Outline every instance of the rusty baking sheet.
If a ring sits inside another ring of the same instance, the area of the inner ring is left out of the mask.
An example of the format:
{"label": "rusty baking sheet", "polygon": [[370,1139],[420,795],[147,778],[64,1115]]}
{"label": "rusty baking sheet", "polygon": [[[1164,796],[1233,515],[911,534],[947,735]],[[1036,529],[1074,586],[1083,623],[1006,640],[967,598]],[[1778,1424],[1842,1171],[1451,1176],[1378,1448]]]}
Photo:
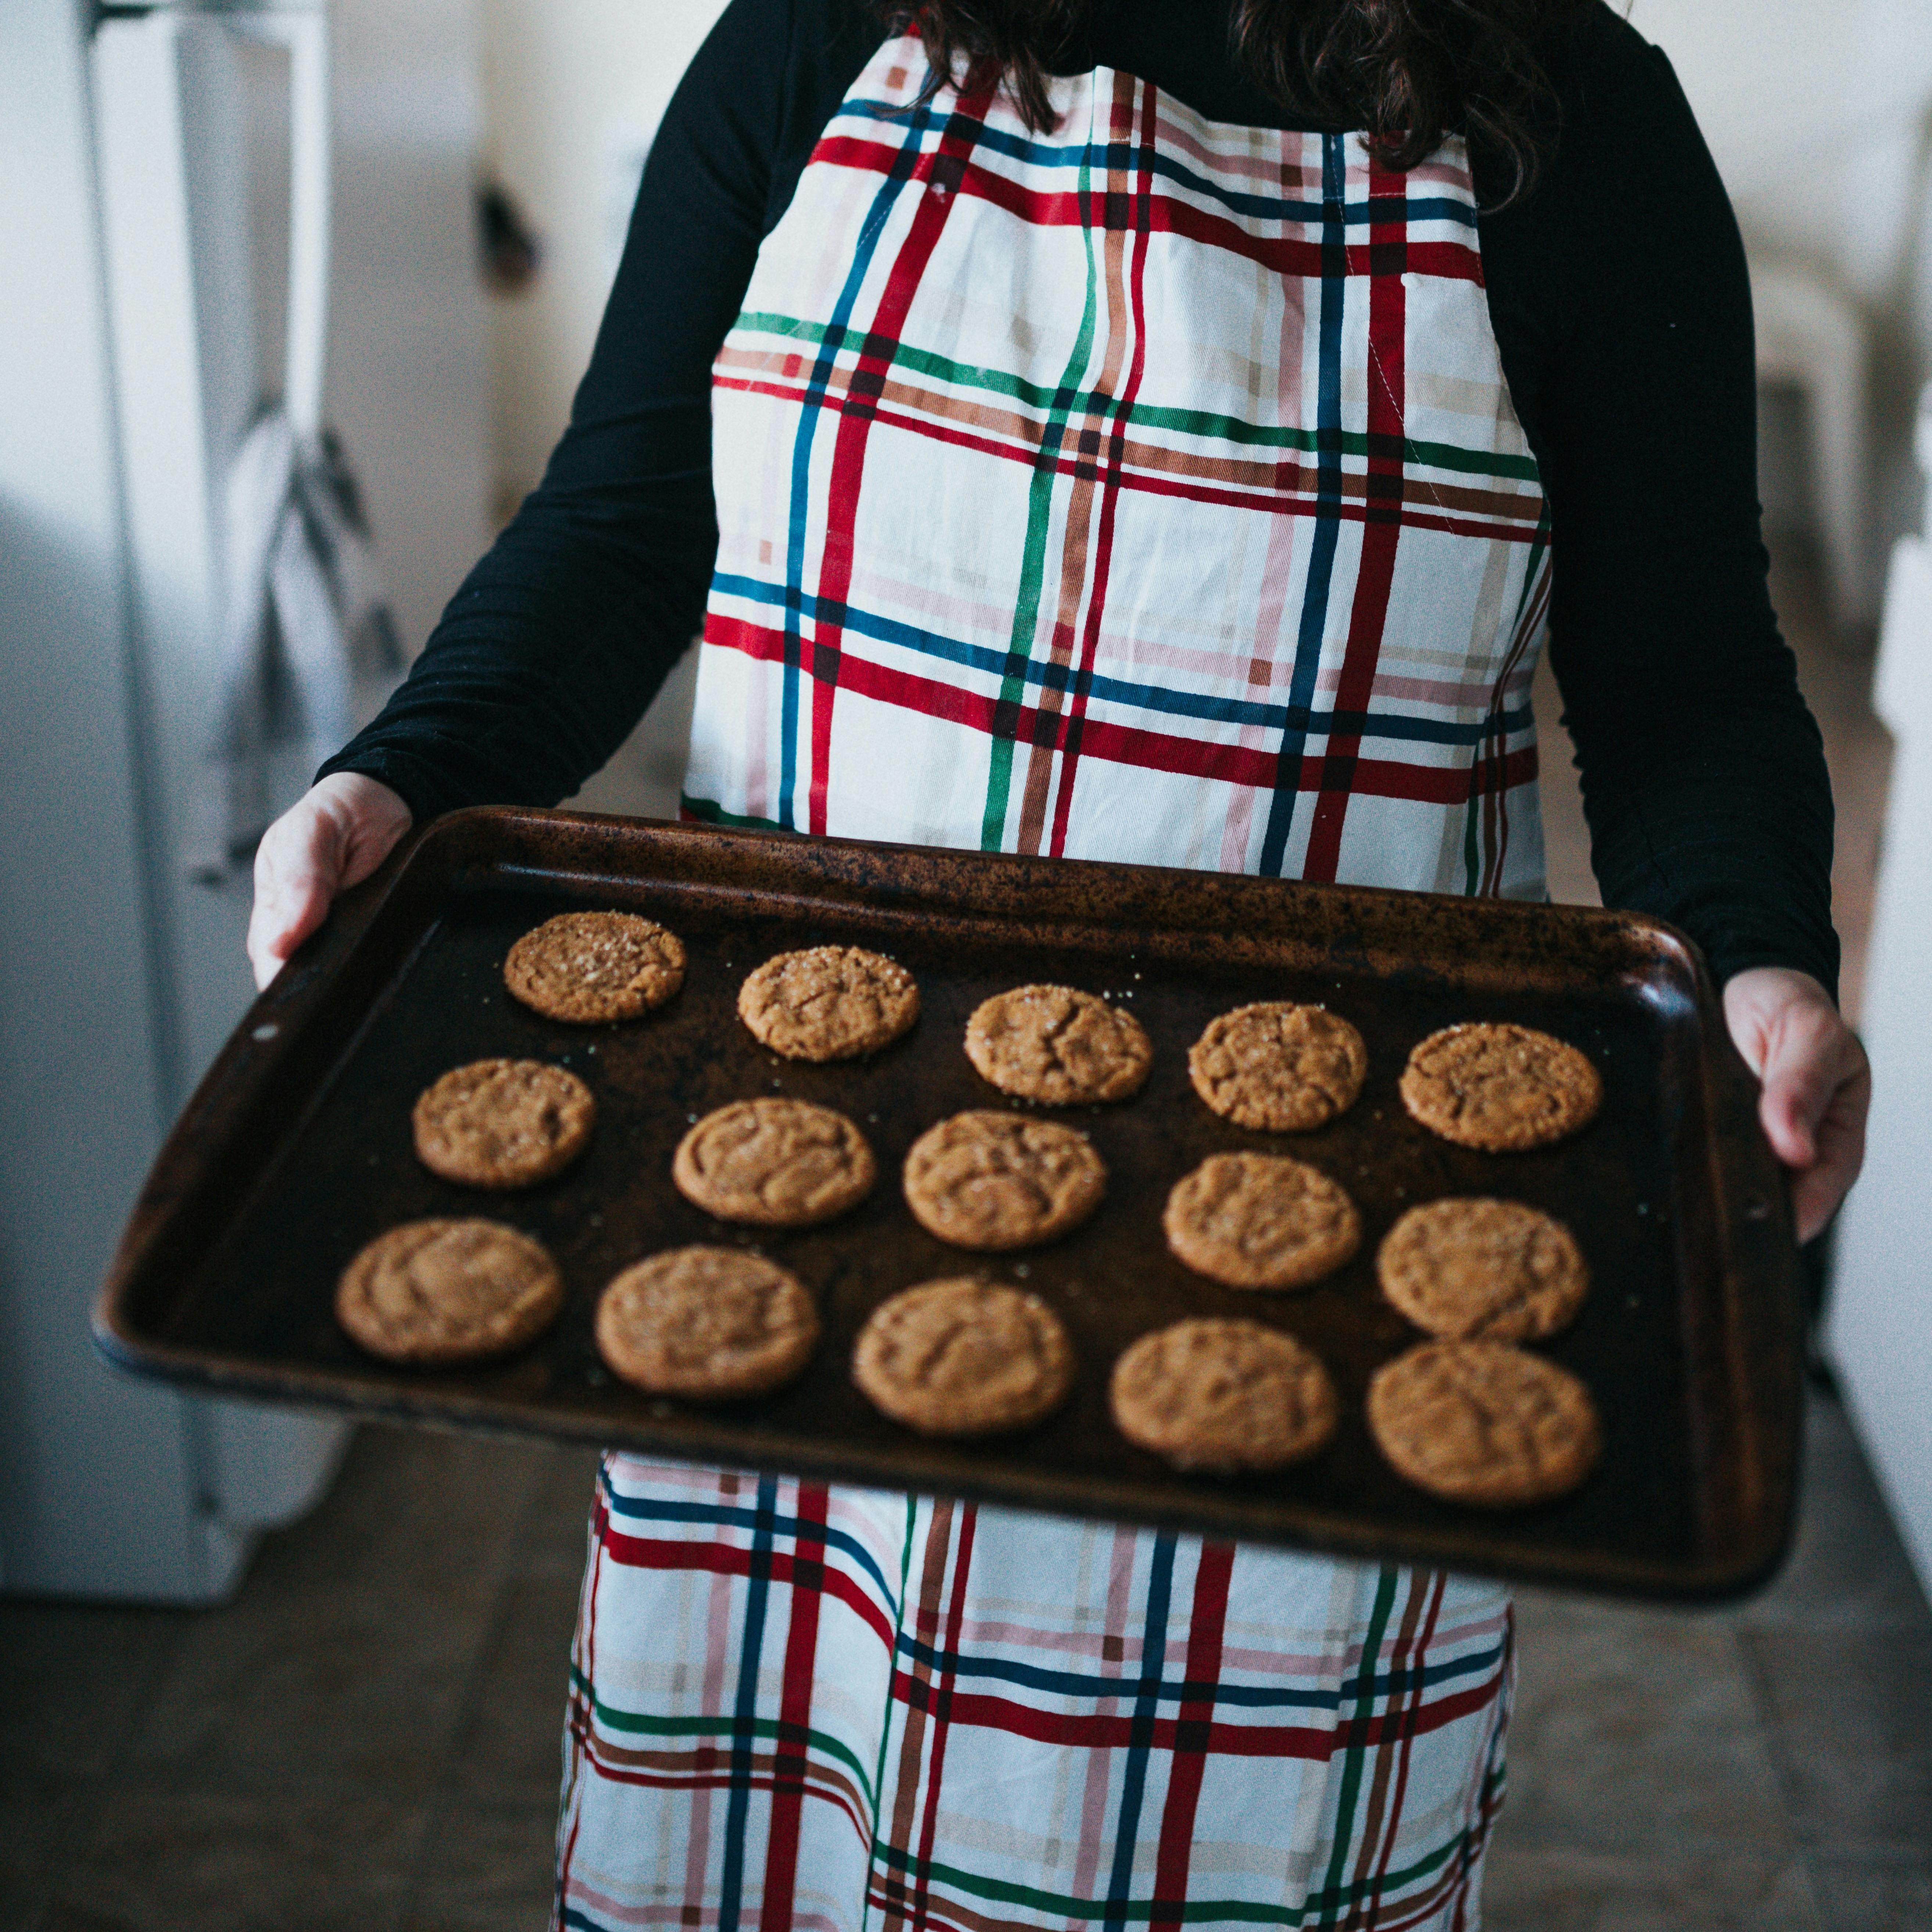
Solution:
{"label": "rusty baking sheet", "polygon": [[[892,847],[495,808],[443,820],[355,896],[249,1014],[167,1142],[123,1241],[96,1322],[106,1353],[135,1372],[214,1390],[606,1445],[1625,1593],[1690,1599],[1740,1592],[1774,1568],[1790,1534],[1801,1407],[1801,1303],[1786,1194],[1699,957],[1680,934],[1636,916],[1137,868]],[[1401,1482],[1378,1456],[1361,1414],[1373,1368],[1418,1338],[1376,1291],[1373,1249],[1406,1206],[1444,1193],[1500,1192],[1559,1214],[1580,1238],[1595,1280],[1584,1314],[1546,1352],[1588,1382],[1605,1418],[1606,1454],[1587,1484],[1557,1504],[1499,1514],[1439,1502]],[[982,1259],[945,1248],[910,1218],[895,1181],[911,1141],[953,1111],[1001,1102],[962,1051],[967,1016],[989,993],[1043,979],[1128,1001],[1156,1043],[1152,1078],[1134,1102],[1061,1114],[1090,1132],[1112,1171],[1107,1204],[1085,1229],[1031,1254]],[[1136,1336],[1189,1313],[1241,1312],[1291,1329],[1329,1364],[1347,1412],[1336,1441],[1314,1460],[1280,1474],[1232,1480],[1182,1476],[1124,1442],[1110,1424],[1105,1392],[1112,1360]],[[920,1280],[976,1270],[1038,1290],[1066,1318],[1082,1360],[1074,1398],[1028,1434],[968,1444],[922,1441],[873,1412],[848,1379],[852,1340],[878,1302]],[[607,1375],[592,1342],[595,1300],[620,1267],[670,1245],[755,1241],[820,1296],[826,1339],[801,1381],[772,1398],[709,1409],[646,1398]],[[364,1241],[400,1220],[464,1212],[496,1215],[538,1236],[560,1258],[570,1298],[557,1327],[522,1356],[462,1372],[406,1371],[362,1357],[332,1320],[336,1275]],[[1244,1295],[1192,1276],[1166,1252],[1159,1215],[1172,1183],[1214,1150],[1274,1147],[1312,1160],[1346,1184],[1363,1208],[1366,1240],[1355,1262],[1310,1292]],[[874,1142],[882,1184],[848,1218],[796,1234],[722,1228],[673,1190],[671,1152],[692,1120],[733,1098],[784,1093],[847,1112]],[[1396,1086],[1409,1047],[1442,1024],[1503,1016],[1553,1031],[1589,1053],[1606,1083],[1602,1116],[1572,1143],[1528,1155],[1487,1156],[1433,1139],[1404,1114]],[[590,1083],[602,1110],[589,1154],[564,1177],[522,1196],[482,1196],[436,1179],[412,1158],[409,1114],[416,1094],[451,1066],[494,1054],[560,1060]],[[1248,1000],[1282,997],[1328,1003],[1362,1029],[1371,1070],[1357,1107],[1313,1136],[1252,1134],[1210,1114],[1189,1088],[1186,1049],[1213,1015]],[[820,1067],[777,1060],[736,1023],[734,1001],[746,972],[778,950],[834,940],[888,950],[919,976],[923,1016],[910,1035],[871,1060]],[[553,912],[578,905],[634,908],[671,925],[690,949],[686,989],[645,1022],[590,1030],[545,1021],[509,999],[500,970],[512,940]]]}

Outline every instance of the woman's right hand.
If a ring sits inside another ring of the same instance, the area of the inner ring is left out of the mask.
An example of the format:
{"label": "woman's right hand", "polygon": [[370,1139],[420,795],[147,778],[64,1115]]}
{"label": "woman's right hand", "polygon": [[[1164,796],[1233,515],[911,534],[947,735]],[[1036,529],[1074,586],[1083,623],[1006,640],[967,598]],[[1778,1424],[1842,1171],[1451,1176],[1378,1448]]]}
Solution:
{"label": "woman's right hand", "polygon": [[246,946],[258,989],[266,989],[296,948],[322,923],[337,894],[370,876],[409,829],[412,814],[399,794],[376,780],[359,774],[338,773],[322,779],[264,833],[255,859],[254,904]]}

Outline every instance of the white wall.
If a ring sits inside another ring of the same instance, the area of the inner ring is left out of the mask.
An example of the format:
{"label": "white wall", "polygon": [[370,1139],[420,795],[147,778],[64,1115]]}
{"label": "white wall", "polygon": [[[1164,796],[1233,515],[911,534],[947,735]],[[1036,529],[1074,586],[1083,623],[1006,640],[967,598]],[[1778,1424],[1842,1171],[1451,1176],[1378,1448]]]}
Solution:
{"label": "white wall", "polygon": [[[1861,1028],[1876,1070],[1866,1168],[1846,1208],[1838,1234],[1827,1346],[1856,1424],[1926,1591],[1932,1594],[1932,1410],[1924,1371],[1932,1357],[1932,1262],[1922,1234],[1928,1138],[1923,1096],[1932,1067],[1932,1008],[1924,993],[1932,968],[1932,850],[1922,832],[1932,818],[1932,541],[1902,544],[1894,565],[1874,689],[1875,707],[1897,742]],[[1921,456],[1932,476],[1932,412],[1920,427]]]}
{"label": "white wall", "polygon": [[335,80],[334,283],[326,406],[363,483],[386,581],[406,647],[418,648],[488,540],[492,452],[484,412],[488,388],[487,320],[478,283],[472,181],[483,130],[478,6],[471,0],[331,0]]}
{"label": "white wall", "polygon": [[590,354],[646,148],[674,86],[720,12],[724,0],[482,0],[486,164],[513,194],[545,245],[542,273],[530,292],[493,302],[491,338],[495,440],[500,488],[510,507],[534,483],[568,417],[572,397]]}
{"label": "white wall", "polygon": [[[529,292],[492,301],[490,333],[496,513],[506,518],[536,481],[568,417],[572,397],[589,359],[620,251],[646,152],[676,84],[724,6],[724,0],[482,0],[486,169],[510,191],[544,246],[542,271]],[[674,816],[688,741],[696,653],[688,656],[629,740],[573,802],[584,808],[650,818]]]}
{"label": "white wall", "polygon": [[1916,524],[1917,480],[1908,445],[1918,386],[1932,375],[1932,185],[1928,185],[1928,153],[1932,152],[1932,4],[1927,0],[1631,0],[1632,22],[1670,55],[1709,142],[1754,254],[1797,259],[1822,268],[1868,313],[1874,331],[1880,525],[1873,561],[1879,565],[1891,538]]}
{"label": "white wall", "polygon": [[1835,265],[1852,291],[1874,302],[1892,299],[1915,224],[1908,199],[1932,113],[1932,13],[1922,0],[1634,0],[1632,23],[1670,54],[1716,156],[1749,237],[1769,247],[1815,256]]}

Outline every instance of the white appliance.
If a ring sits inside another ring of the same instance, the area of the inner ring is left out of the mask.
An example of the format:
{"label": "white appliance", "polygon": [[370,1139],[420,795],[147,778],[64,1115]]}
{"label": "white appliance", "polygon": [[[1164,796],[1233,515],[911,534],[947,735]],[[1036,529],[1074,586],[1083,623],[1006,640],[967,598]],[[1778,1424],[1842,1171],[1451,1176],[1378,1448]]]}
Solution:
{"label": "white appliance", "polygon": [[[161,1136],[253,994],[242,950],[249,902],[245,864],[223,874],[206,866],[209,757],[224,701],[223,643],[234,606],[225,536],[233,458],[266,400],[278,399],[298,434],[338,424],[358,470],[407,644],[416,646],[485,537],[488,399],[470,204],[478,119],[471,0],[266,0],[266,4],[95,7],[87,0],[0,0],[0,1588],[191,1603],[232,1590],[261,1531],[297,1516],[325,1491],[346,1437],[337,1419],[192,1399],[116,1375],[92,1354],[86,1319],[116,1237]],[[306,782],[305,756],[274,772],[276,806]],[[248,158],[266,121],[285,156]]]}
{"label": "white appliance", "polygon": [[1932,1122],[1924,1100],[1932,1065],[1932,842],[1925,834],[1932,821],[1932,387],[1922,397],[1916,436],[1918,463],[1927,478],[1926,533],[1900,542],[1892,559],[1874,690],[1875,709],[1896,740],[1864,997],[1863,1034],[1876,1074],[1865,1170],[1844,1207],[1836,1240],[1827,1345],[1855,1424],[1924,1588],[1932,1596],[1932,1261],[1922,1231]]}

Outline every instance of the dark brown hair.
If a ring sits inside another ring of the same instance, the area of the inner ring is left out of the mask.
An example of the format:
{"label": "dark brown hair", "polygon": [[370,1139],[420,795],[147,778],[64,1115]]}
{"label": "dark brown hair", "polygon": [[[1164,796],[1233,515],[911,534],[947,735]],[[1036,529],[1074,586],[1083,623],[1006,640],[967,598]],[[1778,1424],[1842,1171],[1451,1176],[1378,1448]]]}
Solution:
{"label": "dark brown hair", "polygon": [[[1234,0],[1229,22],[1232,50],[1244,71],[1268,96],[1300,118],[1366,130],[1371,146],[1388,166],[1407,170],[1432,153],[1451,132],[1462,132],[1500,164],[1510,202],[1528,191],[1555,129],[1555,100],[1536,50],[1540,33],[1576,0]],[[1078,41],[1090,0],[902,0],[883,9],[898,28],[920,35],[936,76],[956,76],[969,91],[1002,83],[1024,122],[1037,130],[1054,123],[1048,88],[1053,60]]]}

